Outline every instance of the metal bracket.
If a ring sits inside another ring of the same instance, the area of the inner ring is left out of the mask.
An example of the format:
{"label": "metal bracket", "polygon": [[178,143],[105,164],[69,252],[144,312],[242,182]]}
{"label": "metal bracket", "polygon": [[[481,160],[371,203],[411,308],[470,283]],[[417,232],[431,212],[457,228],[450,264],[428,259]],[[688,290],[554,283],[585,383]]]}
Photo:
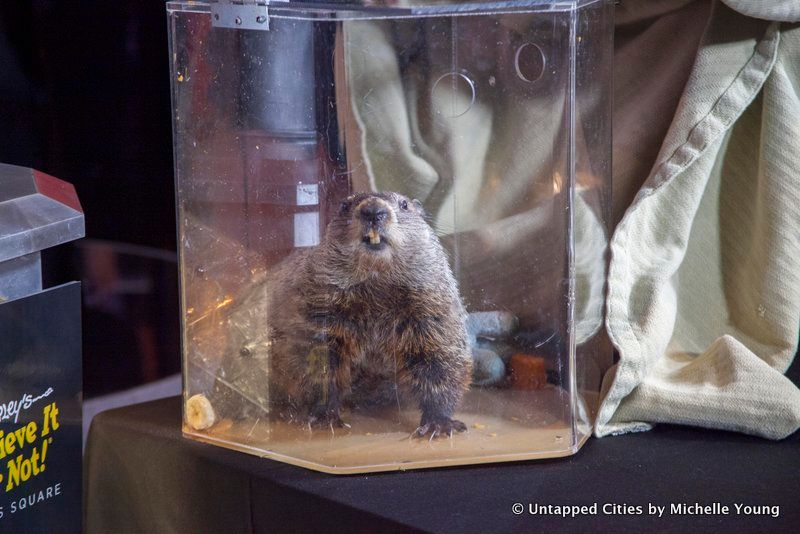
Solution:
{"label": "metal bracket", "polygon": [[256,0],[218,0],[210,5],[211,9],[212,27],[257,30],[269,30],[269,19],[268,6],[264,2],[260,3]]}

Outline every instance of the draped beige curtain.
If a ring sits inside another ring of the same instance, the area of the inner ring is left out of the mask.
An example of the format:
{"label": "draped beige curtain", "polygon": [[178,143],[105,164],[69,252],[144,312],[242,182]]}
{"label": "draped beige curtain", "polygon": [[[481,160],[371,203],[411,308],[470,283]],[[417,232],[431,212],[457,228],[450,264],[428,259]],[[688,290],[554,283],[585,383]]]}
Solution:
{"label": "draped beige curtain", "polygon": [[800,64],[800,26],[787,22],[800,20],[799,2],[747,2],[730,0],[726,2],[625,2],[618,8],[614,145],[615,211],[619,220],[611,242],[607,328],[621,358],[605,377],[603,402],[594,428],[597,436],[650,428],[653,422],[671,422],[732,430],[778,439],[793,433],[800,424],[800,391],[783,375],[797,350],[800,313]]}

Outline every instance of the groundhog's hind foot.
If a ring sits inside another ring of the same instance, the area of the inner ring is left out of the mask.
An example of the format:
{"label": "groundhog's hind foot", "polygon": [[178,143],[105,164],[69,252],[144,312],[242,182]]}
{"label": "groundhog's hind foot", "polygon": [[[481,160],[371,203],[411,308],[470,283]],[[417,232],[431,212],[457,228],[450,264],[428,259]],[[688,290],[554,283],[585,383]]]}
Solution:
{"label": "groundhog's hind foot", "polygon": [[446,418],[429,421],[423,421],[420,425],[412,434],[412,438],[422,438],[428,436],[430,440],[438,438],[452,437],[454,433],[464,432],[468,429],[462,421]]}
{"label": "groundhog's hind foot", "polygon": [[351,426],[342,420],[339,411],[323,407],[313,410],[308,417],[307,423],[310,428],[330,428],[332,432],[336,428],[351,428]]}

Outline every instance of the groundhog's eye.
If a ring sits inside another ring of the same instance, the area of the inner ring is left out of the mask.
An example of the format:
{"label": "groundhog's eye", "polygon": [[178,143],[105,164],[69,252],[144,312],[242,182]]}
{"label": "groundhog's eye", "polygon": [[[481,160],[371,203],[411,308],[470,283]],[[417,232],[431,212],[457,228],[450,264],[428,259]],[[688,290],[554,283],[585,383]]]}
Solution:
{"label": "groundhog's eye", "polygon": [[402,210],[407,210],[408,208],[408,202],[405,200],[401,200],[399,203],[399,205]]}
{"label": "groundhog's eye", "polygon": [[340,214],[344,215],[345,214],[350,211],[351,203],[346,201],[341,203],[339,208]]}

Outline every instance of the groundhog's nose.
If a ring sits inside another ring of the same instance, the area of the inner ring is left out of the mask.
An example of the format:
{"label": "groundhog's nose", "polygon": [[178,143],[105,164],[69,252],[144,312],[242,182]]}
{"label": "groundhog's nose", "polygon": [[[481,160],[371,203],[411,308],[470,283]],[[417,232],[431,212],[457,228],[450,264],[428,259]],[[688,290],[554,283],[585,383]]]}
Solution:
{"label": "groundhog's nose", "polygon": [[384,223],[389,217],[389,211],[385,206],[377,203],[369,203],[362,206],[360,210],[360,216],[363,221],[370,223]]}

